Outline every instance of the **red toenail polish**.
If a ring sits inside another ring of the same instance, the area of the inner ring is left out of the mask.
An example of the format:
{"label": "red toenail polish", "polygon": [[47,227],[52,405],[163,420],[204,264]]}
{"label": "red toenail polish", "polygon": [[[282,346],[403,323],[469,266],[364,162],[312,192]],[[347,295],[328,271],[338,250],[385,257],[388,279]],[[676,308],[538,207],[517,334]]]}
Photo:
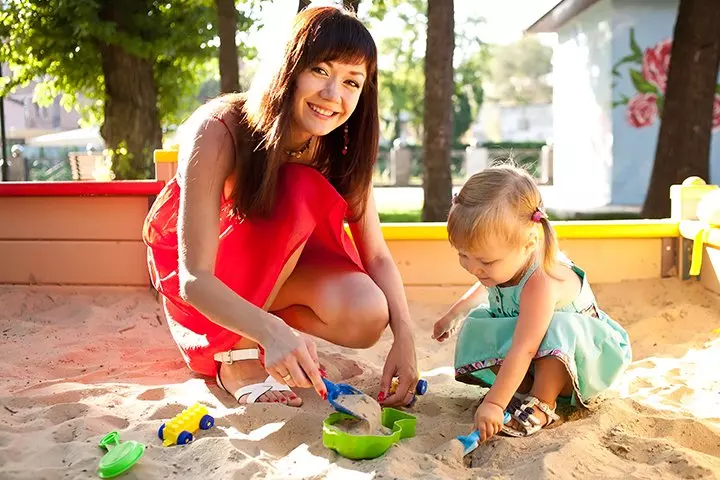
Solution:
{"label": "red toenail polish", "polygon": [[323,391],[321,395],[324,400],[327,400],[327,391]]}
{"label": "red toenail polish", "polygon": [[298,397],[294,394],[292,394],[291,393],[290,398],[294,400],[295,399]]}
{"label": "red toenail polish", "polygon": [[327,375],[326,370],[321,368],[322,369],[319,369],[320,374],[322,377],[326,377]]}
{"label": "red toenail polish", "polygon": [[383,392],[379,392],[377,398],[378,401],[381,402],[385,399],[385,393]]}

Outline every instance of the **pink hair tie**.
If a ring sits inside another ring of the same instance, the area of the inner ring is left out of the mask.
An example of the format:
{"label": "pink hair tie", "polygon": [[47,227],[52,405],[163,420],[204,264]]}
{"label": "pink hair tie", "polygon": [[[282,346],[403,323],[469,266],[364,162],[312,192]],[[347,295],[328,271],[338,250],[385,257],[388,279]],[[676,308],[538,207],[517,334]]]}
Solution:
{"label": "pink hair tie", "polygon": [[532,221],[536,223],[540,223],[543,218],[545,218],[545,215],[543,211],[538,208],[537,208],[531,217]]}

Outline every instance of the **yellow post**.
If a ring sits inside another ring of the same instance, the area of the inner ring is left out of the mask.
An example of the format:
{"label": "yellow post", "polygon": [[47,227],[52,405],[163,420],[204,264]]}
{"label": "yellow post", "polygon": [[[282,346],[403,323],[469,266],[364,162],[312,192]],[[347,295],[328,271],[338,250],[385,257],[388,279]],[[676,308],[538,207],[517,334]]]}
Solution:
{"label": "yellow post", "polygon": [[156,180],[168,182],[174,177],[177,170],[178,154],[178,148],[172,148],[170,149],[158,149],[154,151],[155,175]]}
{"label": "yellow post", "polygon": [[677,221],[686,220],[698,220],[696,212],[699,201],[709,192],[719,188],[717,185],[707,185],[705,181],[698,177],[689,177],[679,185],[672,185],[670,188],[671,210],[671,218]]}
{"label": "yellow post", "polygon": [[[671,218],[681,223],[681,231],[685,224],[698,222],[697,209],[698,205],[705,195],[719,188],[717,185],[707,185],[702,178],[694,176],[684,180],[681,185],[672,185],[670,189],[671,209]],[[681,279],[687,279],[691,276],[699,275],[703,256],[704,244],[707,240],[707,234],[704,228],[700,228],[695,234],[692,241],[681,235],[678,259],[679,267],[678,271]]]}

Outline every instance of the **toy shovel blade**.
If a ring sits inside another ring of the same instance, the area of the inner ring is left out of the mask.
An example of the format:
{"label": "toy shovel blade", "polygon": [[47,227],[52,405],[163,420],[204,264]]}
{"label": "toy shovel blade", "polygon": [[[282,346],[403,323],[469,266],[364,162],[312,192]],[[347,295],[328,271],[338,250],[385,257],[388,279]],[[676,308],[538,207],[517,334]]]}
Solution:
{"label": "toy shovel blade", "polygon": [[342,395],[363,395],[363,393],[350,385],[342,383],[336,384],[325,378],[322,378],[327,390],[327,399],[331,406],[340,412],[359,418],[364,419],[364,416],[359,415],[355,412],[351,411],[347,408],[337,402],[338,397]]}

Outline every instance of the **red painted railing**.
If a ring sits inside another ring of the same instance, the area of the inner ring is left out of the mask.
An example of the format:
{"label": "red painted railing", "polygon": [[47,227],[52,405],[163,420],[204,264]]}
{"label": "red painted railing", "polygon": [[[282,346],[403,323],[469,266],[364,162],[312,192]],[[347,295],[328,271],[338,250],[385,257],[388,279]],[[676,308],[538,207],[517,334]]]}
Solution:
{"label": "red painted railing", "polygon": [[85,181],[50,182],[0,182],[0,197],[17,196],[44,196],[48,197],[55,196],[149,196],[158,195],[166,182],[155,180],[140,180],[136,181],[124,180],[107,182]]}

